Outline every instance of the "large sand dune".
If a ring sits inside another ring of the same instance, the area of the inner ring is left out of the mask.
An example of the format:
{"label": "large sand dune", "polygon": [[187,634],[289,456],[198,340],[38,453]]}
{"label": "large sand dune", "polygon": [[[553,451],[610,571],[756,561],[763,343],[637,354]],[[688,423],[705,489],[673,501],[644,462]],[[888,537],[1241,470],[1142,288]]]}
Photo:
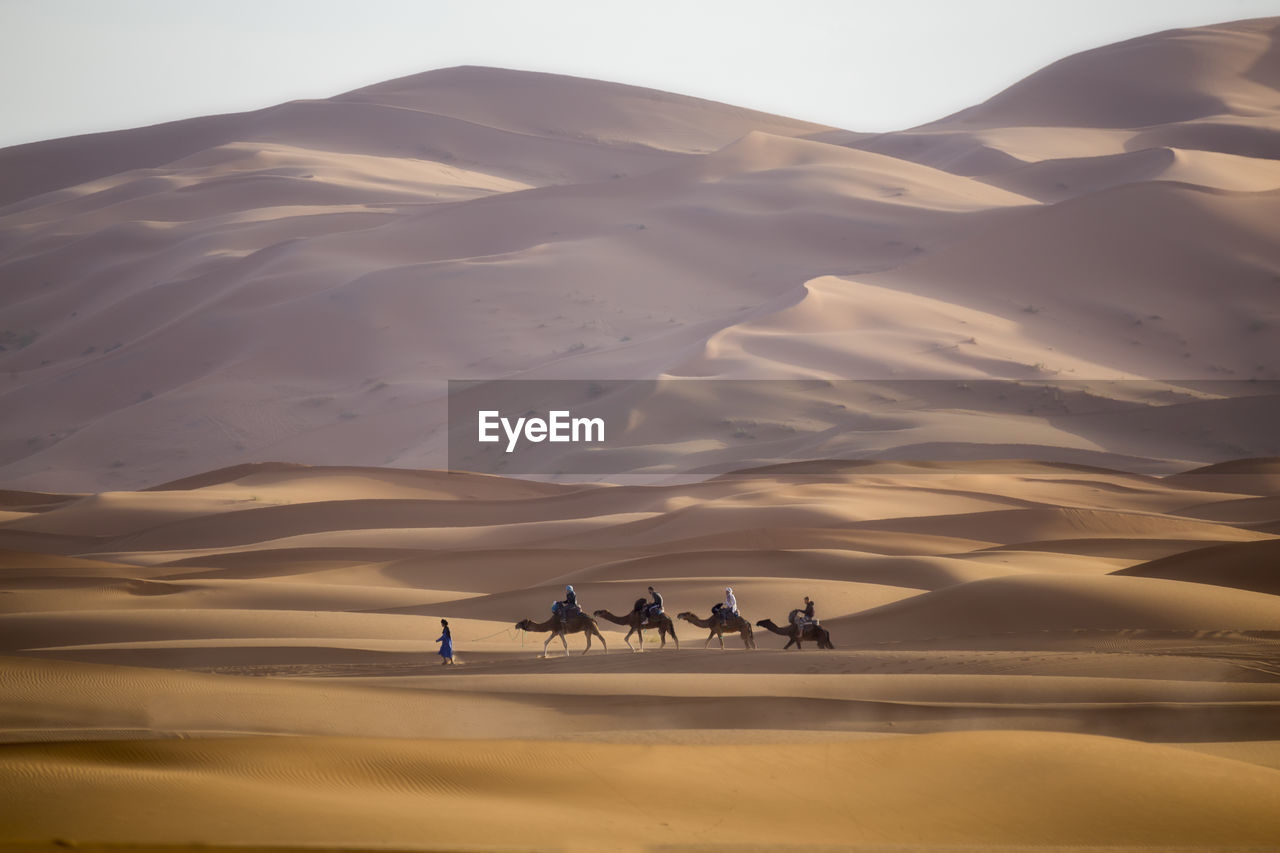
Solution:
{"label": "large sand dune", "polygon": [[[1089,384],[1086,393],[1044,400],[1014,391],[1006,400],[943,393],[896,403],[838,400],[846,409],[797,412],[795,399],[764,393],[725,418],[725,400],[652,398],[600,403],[603,412],[638,424],[611,463],[613,471],[726,470],[787,459],[876,454],[925,458],[1034,456],[1166,472],[1238,457],[1276,454],[1274,385],[1223,385],[1222,380],[1280,380],[1275,299],[1277,208],[1275,18],[1153,35],[1066,58],[969,110],[899,134],[855,134],[680,96],[589,80],[476,67],[426,72],[331,98],[153,127],[24,145],[0,152],[5,191],[1,209],[0,476],[15,489],[131,489],[253,459],[444,468],[445,378],[784,378],[1074,380],[1147,379],[1145,386]],[[547,445],[538,470],[572,470],[579,460]]]}

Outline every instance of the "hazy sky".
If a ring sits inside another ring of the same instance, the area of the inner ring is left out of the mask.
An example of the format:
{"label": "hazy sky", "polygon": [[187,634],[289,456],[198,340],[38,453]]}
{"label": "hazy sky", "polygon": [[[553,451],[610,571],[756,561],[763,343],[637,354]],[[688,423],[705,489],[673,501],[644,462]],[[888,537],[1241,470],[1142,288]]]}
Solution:
{"label": "hazy sky", "polygon": [[1163,29],[1280,14],[1280,0],[789,0],[781,2],[698,0],[523,0],[217,0],[0,0],[0,146],[97,130],[116,129],[199,115],[257,108],[296,98],[321,98],[378,81],[434,68],[471,64],[557,72],[654,87],[858,130],[892,130],[915,125],[975,103],[1049,62],[1079,50]]}

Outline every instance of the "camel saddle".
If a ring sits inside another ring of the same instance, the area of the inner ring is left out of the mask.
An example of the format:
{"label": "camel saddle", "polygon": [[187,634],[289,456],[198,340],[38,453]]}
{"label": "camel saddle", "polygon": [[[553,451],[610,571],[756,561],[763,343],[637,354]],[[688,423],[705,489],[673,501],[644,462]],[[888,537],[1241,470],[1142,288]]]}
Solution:
{"label": "camel saddle", "polygon": [[792,611],[790,617],[791,622],[802,631],[811,626],[818,626],[819,620],[815,618],[811,619],[803,615],[803,612],[798,609]]}
{"label": "camel saddle", "polygon": [[558,601],[552,605],[552,613],[563,621],[574,617],[581,613],[581,607],[577,605],[566,605],[562,602]]}

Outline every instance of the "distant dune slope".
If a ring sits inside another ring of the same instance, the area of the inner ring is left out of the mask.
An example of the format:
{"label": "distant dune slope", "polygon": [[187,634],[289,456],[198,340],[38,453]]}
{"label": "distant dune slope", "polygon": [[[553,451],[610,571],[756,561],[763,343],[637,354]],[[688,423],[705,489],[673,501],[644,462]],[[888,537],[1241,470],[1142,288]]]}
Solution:
{"label": "distant dune slope", "polygon": [[1270,539],[1265,541],[1212,546],[1178,554],[1119,570],[1114,574],[1153,578],[1162,578],[1231,587],[1276,595],[1280,595],[1280,543]]}
{"label": "distant dune slope", "polygon": [[[870,431],[861,408],[825,420],[796,417],[793,400],[758,399],[736,425],[686,405],[666,427],[687,449],[628,450],[624,470],[726,469],[789,459],[873,454],[903,458],[1010,456],[988,446],[1024,446],[1030,456],[1167,471],[1243,456],[1276,455],[1276,395],[1248,387],[1189,385],[1190,380],[1280,380],[1276,277],[1280,277],[1277,18],[1158,33],[1064,58],[978,105],[914,130],[863,135],[667,93],[578,78],[470,67],[429,71],[324,99],[113,133],[34,143],[0,151],[0,481],[11,488],[74,491],[136,488],[255,460],[442,468],[446,378],[861,378],[1158,380],[1142,392],[1099,383],[1089,393],[1127,408],[1107,416],[1074,405],[1010,407],[993,399],[927,399]],[[674,412],[658,395],[630,404],[650,424]],[[1195,410],[1144,409],[1170,390],[1195,397]],[[548,452],[546,472],[572,462]]]}
{"label": "distant dune slope", "polygon": [[[587,607],[625,615],[653,583],[663,592],[669,613],[706,613],[731,585],[748,617],[783,623],[808,594],[839,644],[865,646],[952,638],[1125,633],[1280,632],[1280,600],[1274,596],[1275,514],[1256,507],[1246,524],[1232,517],[1241,493],[1192,488],[1197,477],[1217,483],[1212,471],[1159,478],[1053,463],[924,464],[818,462],[753,469],[697,483],[662,486],[566,486],[487,476],[353,467],[247,466],[217,471],[153,490],[43,500],[28,494],[0,526],[0,652],[53,653],[94,660],[172,661],[186,651],[202,660],[240,660],[238,649],[273,647],[273,659],[323,660],[340,648],[407,661],[420,653],[437,618],[453,618],[461,645],[510,650],[523,647],[513,623],[526,615],[541,619],[570,583]],[[1234,478],[1267,477],[1272,460],[1226,465]],[[681,623],[686,641],[706,634]]]}

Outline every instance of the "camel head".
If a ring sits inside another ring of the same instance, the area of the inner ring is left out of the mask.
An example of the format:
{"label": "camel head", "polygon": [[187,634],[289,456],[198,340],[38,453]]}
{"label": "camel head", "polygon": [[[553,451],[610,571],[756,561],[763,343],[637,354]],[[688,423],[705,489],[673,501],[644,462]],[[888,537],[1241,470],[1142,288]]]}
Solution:
{"label": "camel head", "polygon": [[530,630],[533,624],[532,620],[526,618],[521,620],[515,624],[515,628],[521,630]]}
{"label": "camel head", "polygon": [[682,619],[686,621],[691,621],[696,618],[696,614],[689,611],[685,611],[678,614],[677,618]]}
{"label": "camel head", "polygon": [[773,620],[767,618],[758,621],[755,623],[757,627],[768,627],[775,626]]}
{"label": "camel head", "polygon": [[602,617],[605,611],[604,609],[594,610],[592,615],[595,617]]}

